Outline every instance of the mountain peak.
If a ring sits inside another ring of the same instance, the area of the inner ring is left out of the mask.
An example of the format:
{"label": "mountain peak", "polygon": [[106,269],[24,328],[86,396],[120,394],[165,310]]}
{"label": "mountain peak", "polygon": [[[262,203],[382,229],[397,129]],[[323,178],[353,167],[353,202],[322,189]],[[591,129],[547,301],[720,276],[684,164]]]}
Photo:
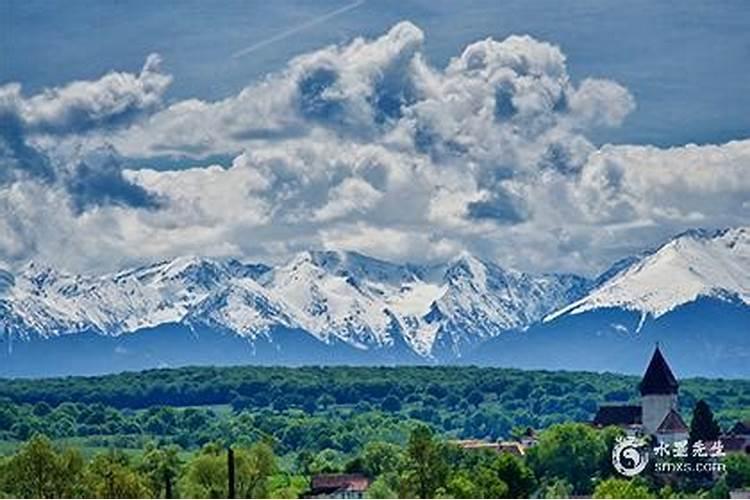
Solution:
{"label": "mountain peak", "polygon": [[727,237],[733,238],[746,236],[750,235],[750,227],[728,227],[716,229],[702,228],[692,228],[678,234],[671,240],[677,240],[689,238],[694,239],[713,239]]}
{"label": "mountain peak", "polygon": [[446,278],[451,279],[463,276],[475,279],[481,282],[485,282],[487,277],[487,272],[488,264],[467,251],[462,251],[460,254],[450,261],[446,268]]}
{"label": "mountain peak", "polygon": [[713,231],[695,230],[684,232],[657,248],[630,262],[626,261],[614,272],[605,273],[608,279],[598,281],[596,289],[586,297],[551,315],[546,319],[551,319],[566,313],[579,313],[595,309],[614,307],[637,311],[657,318],[679,306],[702,297],[715,297],[724,300],[735,299],[750,305],[750,234],[745,227]]}
{"label": "mountain peak", "polygon": [[326,344],[341,343],[362,351],[388,349],[397,345],[428,359],[455,359],[485,340],[512,330],[526,330],[554,310],[565,307],[560,313],[576,313],[599,308],[622,308],[656,316],[703,295],[750,303],[750,240],[746,227],[713,232],[697,231],[686,233],[649,252],[618,263],[593,286],[586,278],[560,274],[536,275],[503,268],[464,251],[446,264],[430,266],[394,263],[343,250],[313,250],[300,253],[285,263],[274,267],[196,256],[182,256],[116,273],[96,276],[63,274],[35,262],[15,278],[0,272],[1,305],[12,319],[14,331],[48,337],[87,331],[110,337],[164,325],[199,326],[237,335],[252,343],[260,336],[272,342],[277,328],[294,329]]}
{"label": "mountain peak", "polygon": [[47,264],[32,260],[31,259],[22,269],[18,276],[27,280],[37,287],[43,287],[51,284],[59,280],[61,278],[68,276]]}

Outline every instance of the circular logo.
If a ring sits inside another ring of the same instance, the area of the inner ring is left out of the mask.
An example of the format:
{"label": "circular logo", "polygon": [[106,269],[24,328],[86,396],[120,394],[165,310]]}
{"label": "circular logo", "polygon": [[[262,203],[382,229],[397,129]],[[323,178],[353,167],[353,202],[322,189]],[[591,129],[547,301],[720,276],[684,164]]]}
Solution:
{"label": "circular logo", "polygon": [[646,442],[642,439],[633,437],[626,437],[618,439],[612,451],[612,462],[616,471],[625,476],[631,477],[641,473],[646,467],[649,460],[649,456]]}

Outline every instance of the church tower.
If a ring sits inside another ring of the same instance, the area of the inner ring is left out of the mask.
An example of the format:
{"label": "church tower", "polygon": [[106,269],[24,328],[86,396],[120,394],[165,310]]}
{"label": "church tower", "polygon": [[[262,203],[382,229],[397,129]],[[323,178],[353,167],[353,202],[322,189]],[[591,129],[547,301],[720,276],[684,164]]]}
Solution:
{"label": "church tower", "polygon": [[640,384],[643,429],[645,434],[655,434],[664,420],[673,411],[678,413],[678,383],[657,344],[657,345],[648,367]]}

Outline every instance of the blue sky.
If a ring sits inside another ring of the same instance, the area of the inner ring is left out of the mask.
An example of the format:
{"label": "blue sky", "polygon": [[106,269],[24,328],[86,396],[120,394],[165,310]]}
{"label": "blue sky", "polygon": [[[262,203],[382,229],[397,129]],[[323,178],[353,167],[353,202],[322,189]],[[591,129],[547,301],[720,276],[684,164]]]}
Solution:
{"label": "blue sky", "polygon": [[691,1],[580,1],[563,3],[551,1],[370,1],[321,25],[311,27],[241,58],[231,58],[232,53],[349,3],[341,0],[267,2],[248,0],[208,3],[201,1],[89,1],[3,0],[0,77],[3,82],[20,81],[29,92],[79,79],[92,79],[112,69],[138,69],[146,55],[154,51],[163,55],[165,69],[176,77],[167,99],[193,97],[216,99],[233,94],[255,79],[282,68],[291,57],[333,43],[339,43],[358,35],[376,36],[401,19],[411,20],[428,34],[424,52],[440,66],[469,42],[490,36],[501,40],[511,34],[527,34],[560,45],[568,58],[571,77],[596,76],[614,79],[629,88],[639,105],[619,129],[597,134],[596,141],[674,145],[689,143],[716,143],[747,135],[750,130],[750,36],[750,5],[742,0],[719,2]]}
{"label": "blue sky", "polygon": [[310,248],[344,248],[395,261],[442,262],[466,251],[507,266],[536,271],[600,272],[615,260],[653,246],[688,228],[747,225],[750,215],[750,3],[742,0],[719,2],[677,1],[354,1],[68,1],[0,0],[0,268],[18,269],[32,258],[74,271],[105,270],[185,254],[273,261]]}

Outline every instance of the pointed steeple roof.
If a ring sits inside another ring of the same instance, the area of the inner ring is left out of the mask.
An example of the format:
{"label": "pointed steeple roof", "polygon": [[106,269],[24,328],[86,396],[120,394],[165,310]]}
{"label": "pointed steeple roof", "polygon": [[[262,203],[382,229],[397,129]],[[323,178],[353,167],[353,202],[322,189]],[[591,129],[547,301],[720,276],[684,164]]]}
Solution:
{"label": "pointed steeple roof", "polygon": [[678,390],[678,383],[657,344],[656,348],[648,367],[640,384],[640,391],[642,396],[654,394],[676,394]]}

